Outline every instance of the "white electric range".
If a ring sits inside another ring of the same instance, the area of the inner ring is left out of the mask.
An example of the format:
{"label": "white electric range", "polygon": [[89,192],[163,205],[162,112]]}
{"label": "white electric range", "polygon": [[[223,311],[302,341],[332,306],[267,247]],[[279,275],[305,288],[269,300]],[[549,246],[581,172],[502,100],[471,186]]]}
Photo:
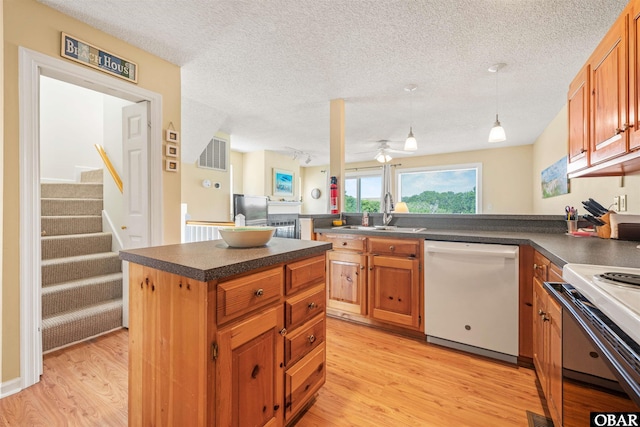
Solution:
{"label": "white electric range", "polygon": [[549,290],[560,300],[564,307],[584,330],[605,357],[612,372],[617,378],[620,384],[634,401],[640,406],[640,268],[632,268],[577,264],[566,264],[563,268],[563,279],[566,284],[547,284]]}

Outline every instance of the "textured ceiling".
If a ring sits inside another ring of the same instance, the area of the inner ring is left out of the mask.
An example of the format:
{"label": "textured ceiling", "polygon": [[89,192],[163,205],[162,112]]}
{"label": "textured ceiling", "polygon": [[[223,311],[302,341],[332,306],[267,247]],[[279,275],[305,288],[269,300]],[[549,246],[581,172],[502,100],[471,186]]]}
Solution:
{"label": "textured ceiling", "polygon": [[[346,162],[372,160],[378,140],[404,141],[411,124],[419,145],[416,155],[462,151],[533,143],[565,103],[568,85],[626,4],[627,0],[174,0],[38,0],[43,3],[182,67],[182,160],[192,162],[218,130],[232,135],[232,149],[244,152],[264,149],[288,153],[288,146],[312,154],[312,165],[328,164],[329,101],[338,97],[346,100]],[[499,145],[486,142],[496,111],[496,76],[486,70],[498,61],[508,65],[498,73],[498,111],[508,139]],[[403,91],[407,84],[416,84],[419,89],[411,93]],[[142,68],[140,74],[154,72]]]}

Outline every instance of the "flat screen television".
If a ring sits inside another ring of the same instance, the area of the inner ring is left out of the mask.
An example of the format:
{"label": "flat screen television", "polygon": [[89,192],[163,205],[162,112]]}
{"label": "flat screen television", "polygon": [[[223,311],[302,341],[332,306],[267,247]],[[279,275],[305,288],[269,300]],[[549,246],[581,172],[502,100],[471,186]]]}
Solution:
{"label": "flat screen television", "polygon": [[234,220],[237,214],[243,214],[245,217],[245,224],[248,226],[266,226],[267,224],[268,205],[266,196],[254,196],[239,194],[234,194]]}

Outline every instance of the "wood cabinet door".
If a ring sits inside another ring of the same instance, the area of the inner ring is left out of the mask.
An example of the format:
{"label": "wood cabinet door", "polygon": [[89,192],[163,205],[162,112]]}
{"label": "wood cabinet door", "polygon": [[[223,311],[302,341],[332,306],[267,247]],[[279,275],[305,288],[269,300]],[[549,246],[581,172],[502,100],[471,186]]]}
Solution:
{"label": "wood cabinet door", "polygon": [[366,282],[366,256],[359,253],[336,251],[327,251],[327,307],[338,309],[345,312],[366,315],[367,311]]}
{"label": "wood cabinet door", "polygon": [[[590,61],[591,65],[591,108],[590,161],[592,165],[623,154],[627,151],[628,132],[624,132],[629,126],[627,107],[628,94],[627,47],[627,14],[623,14],[611,28],[593,54]],[[622,136],[617,140],[611,139],[618,134]]]}
{"label": "wood cabinet door", "polygon": [[545,327],[549,330],[548,337],[548,378],[549,384],[548,389],[548,393],[546,397],[550,413],[555,425],[562,425],[562,398],[563,394],[562,361],[562,307],[549,296],[547,303],[548,317],[550,320],[546,322]]}
{"label": "wood cabinet door", "polygon": [[589,98],[589,65],[586,65],[579,73],[570,85],[568,95],[568,117],[569,127],[568,150],[568,173],[583,169],[589,166]]}
{"label": "wood cabinet door", "polygon": [[640,148],[640,50],[640,1],[634,1],[630,11],[629,28],[629,123],[634,126],[629,131],[629,150],[634,150]]}
{"label": "wood cabinet door", "polygon": [[284,326],[283,306],[281,304],[249,319],[229,326],[219,331],[217,340],[218,350],[216,373],[216,404],[217,426],[282,426],[284,418],[283,413],[284,382],[283,359],[284,339],[281,333]]}
{"label": "wood cabinet door", "polygon": [[547,369],[546,365],[547,361],[546,353],[544,319],[547,315],[546,310],[546,293],[542,286],[542,282],[535,277],[533,280],[534,285],[533,318],[533,361],[543,392],[547,395]]}
{"label": "wood cabinet door", "polygon": [[385,256],[371,256],[369,260],[370,315],[373,319],[419,329],[420,323],[420,298],[419,261],[414,258],[404,258]]}

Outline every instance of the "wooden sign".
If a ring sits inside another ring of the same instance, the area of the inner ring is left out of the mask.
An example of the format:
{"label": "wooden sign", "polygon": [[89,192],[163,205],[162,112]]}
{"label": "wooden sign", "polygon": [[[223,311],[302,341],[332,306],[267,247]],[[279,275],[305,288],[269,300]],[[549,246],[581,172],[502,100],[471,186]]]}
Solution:
{"label": "wooden sign", "polygon": [[61,35],[61,56],[83,64],[115,76],[137,84],[138,76],[138,68],[137,64],[124,58],[115,55],[97,47],[62,32]]}

